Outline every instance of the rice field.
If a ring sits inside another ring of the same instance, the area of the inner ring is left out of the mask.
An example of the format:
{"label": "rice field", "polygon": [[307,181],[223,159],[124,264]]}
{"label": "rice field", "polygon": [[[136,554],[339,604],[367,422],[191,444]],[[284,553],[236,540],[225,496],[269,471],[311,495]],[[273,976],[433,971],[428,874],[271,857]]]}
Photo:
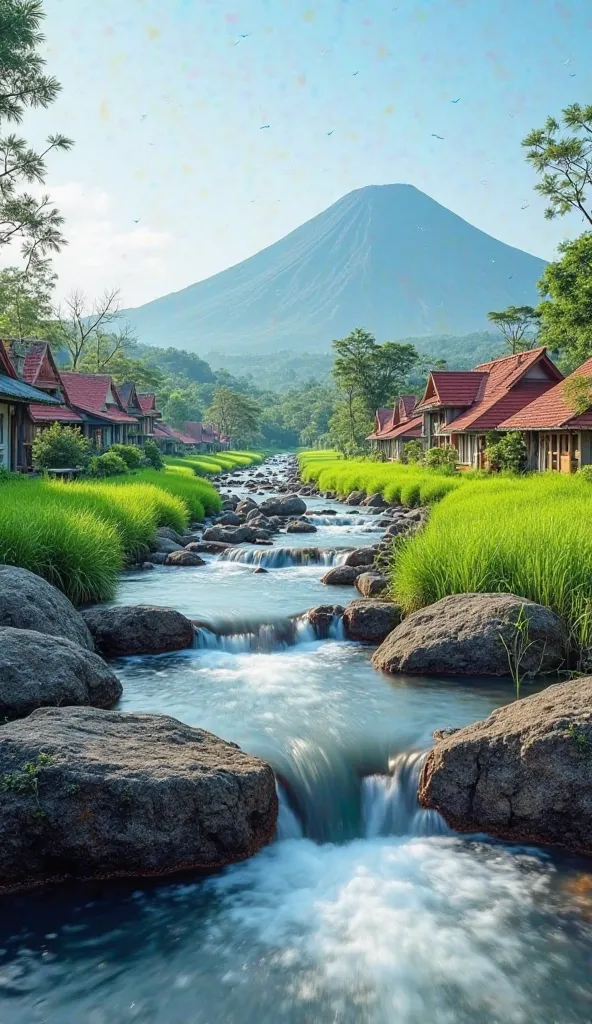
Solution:
{"label": "rice field", "polygon": [[302,479],[314,483],[323,491],[331,491],[343,496],[355,490],[364,490],[367,494],[380,493],[387,502],[401,503],[411,507],[434,503],[466,482],[464,476],[451,476],[413,465],[404,465],[397,463],[382,463],[364,459],[344,460],[333,452],[303,452],[299,457]]}
{"label": "rice field", "polygon": [[222,471],[240,468],[262,463],[264,457],[257,452],[227,451],[213,455],[191,454],[181,457],[165,456],[165,463],[169,468],[181,470],[189,468],[195,475],[202,476],[216,475]]}
{"label": "rice field", "polygon": [[24,567],[39,574],[58,587],[76,604],[111,599],[114,595],[119,575],[124,565],[137,559],[152,541],[159,526],[169,526],[183,533],[190,523],[221,509],[221,499],[213,485],[188,467],[182,472],[167,466],[164,471],[144,470],[122,477],[71,482],[16,477],[0,485],[0,562]]}

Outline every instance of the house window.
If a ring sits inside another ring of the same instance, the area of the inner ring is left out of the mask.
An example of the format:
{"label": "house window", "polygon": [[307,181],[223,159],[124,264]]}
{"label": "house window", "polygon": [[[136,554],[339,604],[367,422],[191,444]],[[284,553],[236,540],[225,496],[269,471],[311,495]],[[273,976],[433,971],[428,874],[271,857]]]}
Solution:
{"label": "house window", "polygon": [[459,457],[459,462],[463,465],[470,465],[472,457],[472,443],[471,445],[472,438],[468,435],[459,434],[457,438],[457,442]]}

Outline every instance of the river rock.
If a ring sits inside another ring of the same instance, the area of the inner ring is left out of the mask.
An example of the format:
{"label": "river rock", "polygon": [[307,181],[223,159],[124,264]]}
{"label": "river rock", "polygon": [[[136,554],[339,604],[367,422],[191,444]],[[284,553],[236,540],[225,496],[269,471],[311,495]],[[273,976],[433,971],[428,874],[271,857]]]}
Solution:
{"label": "river rock", "polygon": [[156,540],[166,539],[174,542],[179,545],[182,545],[183,541],[183,536],[173,529],[174,528],[163,526],[165,527],[159,527],[156,531]]}
{"label": "river rock", "polygon": [[239,502],[235,508],[235,511],[240,514],[247,514],[258,507],[256,502],[250,498],[246,498]]}
{"label": "river rock", "polygon": [[220,541],[234,545],[253,540],[256,535],[256,530],[246,524],[236,527],[213,526],[206,529],[203,534],[203,541]]}
{"label": "river rock", "polygon": [[345,504],[352,506],[356,506],[360,505],[366,496],[365,491],[352,491],[345,500]]}
{"label": "river rock", "polygon": [[364,572],[359,575],[355,581],[355,586],[364,598],[375,598],[387,593],[389,589],[389,581],[387,577],[377,572]]}
{"label": "river rock", "polygon": [[155,541],[155,551],[166,555],[173,552],[183,550],[183,546],[181,544],[164,537],[157,537]]}
{"label": "river rock", "polygon": [[83,613],[87,625],[94,638],[98,650],[108,656],[118,656],[165,653],[191,647],[194,639],[194,628],[190,620],[174,609],[163,607],[134,605],[90,608]]}
{"label": "river rock", "polygon": [[419,795],[422,806],[438,809],[452,827],[460,831],[485,831],[506,840],[558,845],[590,856],[592,852],[592,811],[590,783],[592,762],[592,676],[550,686],[541,692],[498,709],[486,719],[461,729],[442,739],[428,755],[421,774]]}
{"label": "river rock", "polygon": [[348,565],[339,565],[331,568],[321,579],[321,583],[327,585],[353,585],[358,576],[363,571],[361,567],[356,567]]}
{"label": "river rock", "polygon": [[33,629],[37,632],[70,640],[89,650],[94,650],[92,638],[81,615],[62,592],[37,575],[23,568],[4,565],[0,565],[0,627],[12,627],[22,629]]}
{"label": "river rock", "polygon": [[154,566],[157,565],[164,565],[166,561],[167,554],[163,552],[152,552],[149,556],[150,563]]}
{"label": "river rock", "polygon": [[86,705],[91,704],[97,707],[109,707],[119,699],[123,690],[119,680],[98,654],[69,640],[44,634],[37,631],[5,627],[0,629],[0,720],[18,718],[29,714],[37,708],[51,706]]}
{"label": "river rock", "polygon": [[217,518],[217,522],[219,525],[228,526],[237,526],[241,525],[243,521],[243,517],[232,511],[227,511]]}
{"label": "river rock", "polygon": [[330,629],[336,618],[343,615],[344,609],[342,605],[320,605],[309,610],[306,615],[307,621],[313,628],[318,639],[327,639]]}
{"label": "river rock", "polygon": [[261,513],[269,517],[275,516],[284,517],[290,517],[302,515],[307,511],[307,507],[304,501],[298,495],[290,494],[283,497],[271,497],[266,499],[258,506]]}
{"label": "river rock", "polygon": [[382,643],[391,632],[401,621],[401,609],[392,602],[368,599],[351,601],[345,608],[343,619],[346,637],[351,640],[377,644]]}
{"label": "river rock", "polygon": [[228,542],[208,541],[198,541],[187,545],[186,549],[193,552],[200,553],[219,554],[233,546],[233,545]]}
{"label": "river rock", "polygon": [[313,524],[306,520],[300,519],[299,519],[288,522],[286,529],[286,533],[299,534],[317,532],[317,527]]}
{"label": "river rock", "polygon": [[386,507],[387,504],[383,497],[379,492],[375,492],[362,500],[361,505],[374,508],[380,509]]}
{"label": "river rock", "polygon": [[273,837],[278,807],[273,770],[264,762],[211,734],[162,715],[118,713],[77,708],[39,710],[27,719],[0,729],[0,779],[15,778],[27,763],[36,766],[35,785],[24,789],[5,785],[0,796],[0,832],[6,839],[0,846],[0,886],[5,890],[69,878],[142,877],[168,875],[182,870],[214,870],[252,855]]}
{"label": "river rock", "polygon": [[170,553],[166,556],[165,565],[169,566],[184,567],[191,567],[202,566],[206,564],[199,554],[195,552],[185,549]]}
{"label": "river rock", "polygon": [[374,547],[364,547],[353,550],[347,554],[344,564],[347,566],[356,566],[356,567],[372,565],[377,552]]}
{"label": "river rock", "polygon": [[550,609],[511,594],[487,593],[450,595],[408,616],[389,636],[373,656],[373,665],[382,671],[432,675],[471,675],[510,676],[508,656],[501,638],[509,645],[513,644],[517,632],[515,624],[522,614],[528,622],[528,641],[531,645],[526,652],[521,665],[522,676],[554,671],[565,663],[567,646],[566,630],[560,620]]}

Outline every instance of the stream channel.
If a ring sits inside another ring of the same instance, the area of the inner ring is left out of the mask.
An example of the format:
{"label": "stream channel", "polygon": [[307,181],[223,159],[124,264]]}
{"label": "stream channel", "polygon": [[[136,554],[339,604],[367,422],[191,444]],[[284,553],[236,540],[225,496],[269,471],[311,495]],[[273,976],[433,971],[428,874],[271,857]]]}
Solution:
{"label": "stream channel", "polygon": [[[160,712],[213,732],[270,761],[276,772],[281,799],[277,839],[254,858],[205,879],[70,885],[2,899],[0,906],[0,1023],[9,1024],[375,1024],[583,1024],[592,1020],[592,884],[589,863],[544,849],[503,845],[484,836],[459,836],[449,831],[437,813],[418,809],[415,790],[422,756],[436,728],[468,724],[514,698],[510,680],[386,677],[372,669],[369,648],[343,640],[338,620],[329,639],[320,641],[303,625],[286,641],[285,619],[318,604],[346,603],[358,595],[352,587],[324,587],[319,580],[345,549],[372,543],[380,536],[371,516],[326,499],[305,498],[317,534],[276,537],[272,548],[243,547],[229,557],[207,556],[206,567],[162,568],[123,577],[116,602],[167,605],[212,626],[199,631],[195,648],[175,654],[121,659],[115,666],[125,688],[120,710]],[[230,485],[238,495],[253,470]],[[266,574],[253,574],[254,562],[268,569]],[[335,508],[336,516],[318,515],[323,508]]]}

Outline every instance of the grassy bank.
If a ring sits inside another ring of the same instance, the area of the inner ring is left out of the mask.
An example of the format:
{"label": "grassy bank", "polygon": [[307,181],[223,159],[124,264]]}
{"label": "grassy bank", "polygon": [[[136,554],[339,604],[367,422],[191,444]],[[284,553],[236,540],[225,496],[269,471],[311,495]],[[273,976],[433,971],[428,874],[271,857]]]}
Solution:
{"label": "grassy bank", "polygon": [[64,591],[75,604],[113,598],[119,574],[126,563],[133,561],[153,539],[157,528],[165,525],[184,532],[188,524],[220,509],[221,503],[218,493],[210,482],[194,475],[192,469],[182,474],[167,466],[164,471],[142,470],[129,476],[67,483],[52,480],[17,478],[0,485],[0,562],[24,567],[41,575]]}
{"label": "grassy bank", "polygon": [[165,456],[165,464],[172,469],[190,469],[195,475],[202,476],[216,475],[222,471],[246,467],[260,464],[263,460],[263,455],[255,452],[230,451],[232,452],[221,452],[214,455],[191,454],[181,457]]}
{"label": "grassy bank", "polygon": [[302,452],[299,457],[301,476],[306,483],[314,483],[322,490],[345,495],[354,490],[364,490],[367,494],[380,493],[388,502],[401,503],[412,507],[438,501],[467,481],[461,476],[448,476],[429,469],[392,463],[382,463],[364,459],[344,460],[333,452]]}

